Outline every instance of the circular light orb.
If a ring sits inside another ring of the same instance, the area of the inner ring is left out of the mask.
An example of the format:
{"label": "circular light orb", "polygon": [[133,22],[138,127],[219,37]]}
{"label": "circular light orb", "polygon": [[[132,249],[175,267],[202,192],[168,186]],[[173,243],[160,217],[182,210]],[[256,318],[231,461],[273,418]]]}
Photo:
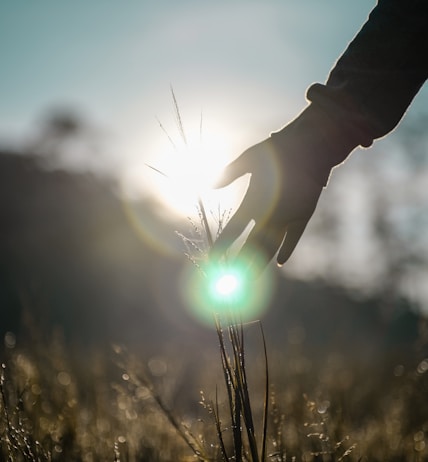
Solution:
{"label": "circular light orb", "polygon": [[218,279],[215,285],[215,288],[217,292],[221,295],[226,296],[233,294],[233,292],[237,289],[239,285],[239,281],[237,277],[233,274],[225,274]]}
{"label": "circular light orb", "polygon": [[255,275],[246,261],[242,260],[227,264],[214,262],[204,265],[202,270],[188,265],[184,272],[184,276],[180,285],[185,303],[193,317],[204,324],[214,326],[217,315],[226,320],[233,319],[248,322],[259,319],[269,304],[273,290],[273,277],[270,269],[265,270],[262,275]]}

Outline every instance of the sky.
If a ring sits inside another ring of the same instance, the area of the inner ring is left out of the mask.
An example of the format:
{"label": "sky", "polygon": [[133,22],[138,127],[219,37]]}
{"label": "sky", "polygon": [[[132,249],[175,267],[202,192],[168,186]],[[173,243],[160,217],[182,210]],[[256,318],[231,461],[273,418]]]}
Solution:
{"label": "sky", "polygon": [[[80,157],[76,149],[71,149],[67,165],[86,169],[105,170],[106,165],[128,184],[149,189],[154,187],[143,175],[154,174],[146,165],[164,168],[157,162],[170,144],[158,122],[174,141],[179,138],[170,87],[174,89],[187,137],[198,137],[202,115],[204,136],[213,155],[227,159],[235,157],[246,148],[263,139],[295,117],[305,107],[305,91],[312,83],[325,81],[332,66],[361,27],[376,4],[376,0],[220,0],[216,1],[194,0],[123,0],[78,0],[72,1],[40,0],[36,2],[0,0],[0,146],[25,144],[40,128],[42,119],[52,110],[64,108],[76,112],[101,135],[103,148],[95,157],[85,150]],[[428,91],[425,85],[408,112],[425,111]]]}
{"label": "sky", "polygon": [[0,54],[2,71],[0,77],[0,141],[6,142],[24,138],[46,112],[55,107],[68,107],[80,112],[89,120],[108,131],[118,142],[120,153],[115,153],[125,162],[146,155],[159,133],[156,116],[168,127],[172,114],[170,84],[174,87],[185,122],[191,127],[197,125],[202,110],[206,127],[226,132],[232,149],[241,149],[283,125],[304,107],[305,89],[314,81],[324,81],[332,65],[366,19],[375,2],[367,0],[207,1],[149,1],[79,0],[71,2],[42,0],[35,2],[1,0],[0,5]]}
{"label": "sky", "polygon": [[[126,193],[139,196],[150,194],[155,190],[175,210],[180,201],[190,204],[178,211],[186,214],[194,201],[175,196],[154,172],[147,169],[147,163],[163,171],[179,168],[171,163],[171,146],[168,136],[177,144],[178,133],[170,87],[174,89],[187,137],[196,145],[199,139],[201,116],[203,121],[204,149],[218,164],[195,170],[193,159],[182,165],[182,183],[208,183],[213,179],[204,177],[205,173],[215,172],[249,146],[265,138],[297,115],[305,105],[305,91],[312,82],[324,82],[331,67],[364,22],[374,5],[374,0],[351,0],[194,1],[80,0],[71,2],[43,0],[36,2],[0,0],[0,55],[2,66],[0,77],[0,144],[26,146],[36,136],[49,112],[66,109],[79,115],[101,140],[98,154],[73,144],[60,160],[67,168],[114,172]],[[186,177],[186,171],[192,170],[192,178]]]}

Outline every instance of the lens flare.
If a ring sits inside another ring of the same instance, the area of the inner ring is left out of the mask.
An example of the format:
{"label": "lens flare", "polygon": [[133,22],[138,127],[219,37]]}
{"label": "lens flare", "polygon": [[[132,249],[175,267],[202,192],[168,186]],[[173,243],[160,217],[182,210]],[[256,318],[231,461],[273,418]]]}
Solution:
{"label": "lens flare", "polygon": [[218,279],[215,285],[215,289],[220,295],[224,296],[228,296],[234,293],[238,289],[240,280],[233,274],[225,274]]}
{"label": "lens flare", "polygon": [[229,266],[218,264],[212,264],[206,268],[204,282],[201,288],[205,295],[211,302],[213,307],[220,307],[233,310],[240,305],[245,295],[246,285],[246,276],[243,269],[237,265]]}
{"label": "lens flare", "polygon": [[184,272],[181,285],[182,294],[185,304],[196,319],[204,324],[213,326],[215,316],[238,319],[244,322],[248,322],[258,319],[266,309],[272,296],[274,279],[269,268],[259,276],[251,269],[256,267],[240,257],[232,263],[209,262],[202,269],[188,265]]}

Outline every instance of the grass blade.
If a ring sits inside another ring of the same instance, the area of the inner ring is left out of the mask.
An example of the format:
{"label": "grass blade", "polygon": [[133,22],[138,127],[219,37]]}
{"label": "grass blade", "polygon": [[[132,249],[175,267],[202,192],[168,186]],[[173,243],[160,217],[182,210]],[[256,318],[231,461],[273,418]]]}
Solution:
{"label": "grass blade", "polygon": [[265,388],[264,405],[263,414],[262,437],[261,462],[265,462],[266,458],[267,429],[268,419],[269,395],[269,372],[268,363],[266,342],[263,328],[261,323],[259,323],[262,337],[264,357],[265,361]]}
{"label": "grass blade", "polygon": [[176,145],[173,140],[170,136],[168,132],[164,127],[160,120],[156,117],[157,122],[158,122],[160,127],[164,133],[167,137],[169,141],[173,147],[176,152],[177,150],[177,149]]}
{"label": "grass blade", "polygon": [[225,462],[228,462],[229,459],[227,453],[222,433],[220,417],[219,418],[218,397],[218,391],[216,386],[216,394],[215,407],[212,406],[216,429],[217,435],[220,445],[221,453],[223,458]]}
{"label": "grass blade", "polygon": [[173,100],[174,107],[174,111],[176,118],[177,126],[181,137],[185,145],[187,146],[187,140],[182,121],[181,116],[181,115],[178,104],[173,87],[171,84],[170,88]]}

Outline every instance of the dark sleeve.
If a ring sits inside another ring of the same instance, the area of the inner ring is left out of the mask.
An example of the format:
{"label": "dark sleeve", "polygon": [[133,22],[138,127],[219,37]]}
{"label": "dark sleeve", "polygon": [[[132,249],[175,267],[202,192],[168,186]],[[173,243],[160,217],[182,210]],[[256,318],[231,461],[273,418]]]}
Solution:
{"label": "dark sleeve", "polygon": [[310,131],[311,123],[319,138],[316,143],[319,151],[315,158],[308,158],[309,151],[298,161],[311,163],[310,170],[325,184],[332,168],[345,160],[351,151],[358,146],[370,146],[374,140],[386,135],[397,125],[428,76],[428,0],[380,0],[371,13],[367,21],[334,66],[325,84],[314,84],[308,89],[307,98],[312,104],[299,116],[309,120],[299,122]]}
{"label": "dark sleeve", "polygon": [[333,68],[325,85],[316,84],[309,88],[307,96],[310,101],[319,105],[329,112],[335,112],[349,124],[351,130],[355,129],[361,132],[361,145],[368,146],[377,138],[384,136],[396,126],[414,97],[427,78],[428,70],[428,0],[381,0],[371,14],[368,20]]}

